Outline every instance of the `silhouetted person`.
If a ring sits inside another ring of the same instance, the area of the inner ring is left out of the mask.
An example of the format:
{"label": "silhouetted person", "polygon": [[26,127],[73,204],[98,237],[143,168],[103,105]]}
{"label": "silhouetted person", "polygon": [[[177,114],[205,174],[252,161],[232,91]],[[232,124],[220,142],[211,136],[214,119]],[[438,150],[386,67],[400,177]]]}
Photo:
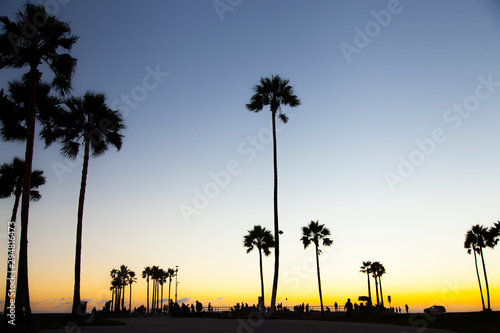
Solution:
{"label": "silhouetted person", "polygon": [[199,315],[201,315],[202,309],[203,311],[203,306],[201,302],[196,301],[196,313]]}
{"label": "silhouetted person", "polygon": [[408,315],[409,311],[409,308],[407,304],[405,306],[406,312]]}
{"label": "silhouetted person", "polygon": [[335,312],[338,312],[338,305],[336,301],[334,305]]}
{"label": "silhouetted person", "polygon": [[344,309],[346,312],[347,317],[350,317],[353,309],[353,303],[352,305],[351,301],[349,297],[344,307]]}

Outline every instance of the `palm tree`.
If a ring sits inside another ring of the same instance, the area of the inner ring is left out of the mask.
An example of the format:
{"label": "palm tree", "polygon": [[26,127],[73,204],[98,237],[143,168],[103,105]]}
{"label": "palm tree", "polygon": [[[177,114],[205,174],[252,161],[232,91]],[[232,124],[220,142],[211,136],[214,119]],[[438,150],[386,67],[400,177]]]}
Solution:
{"label": "palm tree", "polygon": [[318,283],[321,308],[321,315],[324,315],[323,305],[320,274],[319,257],[321,251],[319,248],[321,240],[324,247],[325,246],[331,246],[334,241],[326,236],[330,236],[330,229],[326,228],[324,224],[319,225],[319,221],[311,221],[308,226],[302,227],[302,235],[301,240],[303,244],[305,250],[313,242],[315,246],[315,251],[317,266]]}
{"label": "palm tree", "polygon": [[137,282],[137,279],[135,278],[136,274],[135,272],[130,270],[129,273],[128,278],[128,282],[130,286],[129,295],[129,312],[131,312],[131,308],[132,302],[131,304],[132,294],[132,284]]}
{"label": "palm tree", "polygon": [[160,276],[159,283],[161,287],[161,301],[160,312],[163,312],[163,284],[166,282],[169,275],[170,274],[166,271],[162,269],[160,269]]}
{"label": "palm tree", "polygon": [[281,106],[287,105],[293,107],[300,105],[300,101],[294,93],[292,86],[288,85],[289,81],[282,79],[277,75],[270,78],[260,78],[260,84],[253,87],[255,94],[251,97],[250,102],[246,106],[249,111],[258,112],[262,111],[265,106],[269,105],[272,116],[273,146],[274,189],[274,221],[275,259],[273,285],[271,301],[271,312],[274,313],[275,307],[278,284],[279,266],[279,234],[280,232],[278,222],[278,185],[277,162],[276,118],[277,114],[284,123],[287,123],[288,117],[282,111]]}
{"label": "palm tree", "polygon": [[262,255],[262,251],[265,256],[269,256],[271,253],[270,249],[275,246],[274,239],[270,231],[264,228],[259,225],[255,225],[252,230],[248,230],[248,234],[245,235],[243,241],[243,246],[247,249],[246,252],[247,253],[251,252],[254,248],[257,248],[259,253],[259,258],[261,285],[261,289],[262,305],[264,305],[264,283],[263,276]]}
{"label": "palm tree", "polygon": [[152,275],[152,270],[150,266],[146,266],[148,267],[145,267],[142,273],[142,278],[146,278],[147,284],[147,313],[149,313],[149,279]]}
{"label": "palm tree", "polygon": [[78,207],[75,264],[75,277],[73,301],[73,314],[76,315],[80,302],[81,249],[82,243],[82,229],[84,204],[88,167],[90,156],[95,157],[102,155],[107,151],[110,145],[114,146],[117,150],[121,149],[123,136],[121,132],[125,127],[120,113],[107,107],[105,95],[101,93],[86,92],[83,97],[70,97],[64,102],[69,111],[63,113],[57,122],[57,127],[62,145],[61,152],[66,158],[77,158],[81,146],[83,146],[84,154]]}
{"label": "palm tree", "polygon": [[[60,53],[61,49],[70,51],[73,45],[77,41],[77,37],[72,35],[68,24],[60,21],[53,15],[49,15],[43,5],[36,5],[28,2],[24,7],[23,12],[19,11],[16,22],[5,16],[0,17],[0,21],[3,25],[3,30],[0,36],[0,68],[19,68],[30,67],[25,76],[27,80],[29,89],[29,96],[28,111],[26,119],[27,134],[24,171],[24,178],[21,208],[21,229],[18,267],[17,292],[15,306],[17,316],[21,319],[31,316],[28,278],[27,239],[32,166],[35,131],[36,103],[37,87],[42,74],[37,67],[43,62],[47,63],[54,75],[52,86],[59,90],[61,94],[67,93],[71,88],[71,80],[77,61],[67,53]],[[35,27],[31,22],[38,23]]]}
{"label": "palm tree", "polygon": [[125,293],[125,288],[129,283],[129,277],[130,271],[127,266],[121,264],[119,272],[119,276],[121,284],[121,290],[122,288],[121,295],[121,311],[125,311],[126,310],[124,305]]}
{"label": "palm tree", "polygon": [[483,250],[482,249],[488,246],[490,235],[488,230],[486,227],[479,225],[474,225],[471,230],[475,234],[476,238],[476,249],[480,252],[478,252],[481,258],[486,289],[487,301],[488,306],[486,311],[491,311],[490,300],[489,287],[484,258]]}
{"label": "palm tree", "polygon": [[169,293],[168,300],[169,312],[170,310],[170,305],[171,295],[170,297],[171,285],[172,279],[175,275],[175,270],[171,268],[168,268],[167,270],[169,281]]}
{"label": "palm tree", "polygon": [[386,270],[383,264],[380,263],[378,267],[377,274],[376,274],[378,278],[379,282],[380,291],[381,307],[384,308],[384,302],[382,289],[381,276],[385,274],[386,272]]}
{"label": "palm tree", "polygon": [[376,262],[372,262],[370,269],[373,277],[375,281],[376,291],[377,306],[379,306],[380,302],[378,288],[378,272],[380,268],[380,264],[377,260]]}
{"label": "palm tree", "polygon": [[372,262],[370,261],[363,261],[360,272],[365,273],[367,274],[368,286],[368,295],[370,303],[371,304],[372,304],[371,293],[370,280],[371,266]]}
{"label": "palm tree", "polygon": [[[14,204],[11,219],[11,223],[15,224],[16,220],[18,207],[22,192],[24,172],[24,161],[15,156],[11,163],[5,163],[0,166],[0,198],[7,198],[13,195],[14,197]],[[31,184],[30,199],[32,201],[37,201],[41,199],[41,194],[35,189],[45,184],[45,178],[43,175],[43,171],[39,170],[34,170],[31,175],[31,179],[30,186]],[[9,294],[11,274],[12,268],[9,263],[10,261],[8,257],[7,262],[7,278],[5,300],[3,313],[7,313],[7,308],[10,304],[10,299]]]}
{"label": "palm tree", "polygon": [[477,241],[477,237],[473,232],[472,230],[468,230],[466,234],[464,245],[464,248],[466,248],[468,254],[471,254],[471,251],[474,255],[474,258],[477,277],[480,291],[481,299],[482,303],[483,311],[486,311],[483,293],[478,266],[476,253],[479,253],[479,249],[476,247]]}

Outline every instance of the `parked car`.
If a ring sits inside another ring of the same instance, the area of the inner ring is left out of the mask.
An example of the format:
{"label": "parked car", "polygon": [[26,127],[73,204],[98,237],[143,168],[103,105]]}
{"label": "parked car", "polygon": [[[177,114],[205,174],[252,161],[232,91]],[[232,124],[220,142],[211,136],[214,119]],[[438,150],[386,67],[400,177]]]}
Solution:
{"label": "parked car", "polygon": [[438,314],[446,312],[446,310],[444,306],[435,305],[425,309],[424,310],[425,313],[429,313]]}

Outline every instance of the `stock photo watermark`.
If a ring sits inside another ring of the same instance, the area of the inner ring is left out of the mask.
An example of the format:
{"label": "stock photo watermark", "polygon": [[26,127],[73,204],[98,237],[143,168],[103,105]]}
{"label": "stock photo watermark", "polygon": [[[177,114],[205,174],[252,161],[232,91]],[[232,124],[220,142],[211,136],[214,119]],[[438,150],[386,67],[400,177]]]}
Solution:
{"label": "stock photo watermark", "polygon": [[[208,208],[212,200],[219,196],[221,192],[229,186],[232,178],[239,175],[243,172],[242,162],[233,159],[228,161],[223,169],[216,171],[210,171],[208,175],[210,179],[205,185],[192,189],[193,195],[189,203],[182,203],[178,205],[179,212],[183,219],[187,224],[191,223],[191,218],[198,215],[204,210]],[[258,153],[266,148],[273,141],[272,130],[269,126],[260,130],[255,136],[249,136],[237,145],[237,153],[248,163],[252,162],[257,157]],[[279,133],[285,128],[284,123],[276,127],[276,132]],[[294,119],[296,115],[289,115],[289,119]]]}
{"label": "stock photo watermark", "polygon": [[229,12],[233,12],[235,8],[243,3],[243,0],[214,0],[212,3],[213,7],[219,18],[221,22],[224,21],[224,17],[225,13]]}
{"label": "stock photo watermark", "polygon": [[[132,88],[129,93],[122,93],[120,98],[114,99],[111,103],[111,109],[119,111],[122,115],[123,119],[125,119],[129,116],[131,109],[135,109],[147,98],[148,93],[159,87],[170,74],[161,70],[158,63],[154,69],[150,66],[145,67],[145,71],[148,73],[143,77],[141,85],[137,85]],[[59,182],[63,182],[63,175],[72,172],[74,168],[78,168],[82,165],[83,157],[83,151],[79,151],[78,155],[74,160],[66,159],[64,163],[56,161],[51,163],[52,168],[57,177]],[[92,141],[96,145],[99,143],[95,141],[103,140],[103,136],[102,133],[107,133],[109,128],[110,130],[111,122],[104,119],[99,125],[99,127],[84,133],[85,137]]]}
{"label": "stock photo watermark", "polygon": [[7,236],[8,238],[8,258],[7,275],[9,276],[7,279],[7,283],[9,283],[9,287],[6,300],[5,301],[10,305],[6,307],[8,312],[4,314],[9,318],[8,323],[11,325],[15,325],[15,319],[16,315],[15,310],[16,283],[16,273],[17,275],[16,266],[16,228],[15,223],[15,221],[8,222]]}
{"label": "stock photo watermark", "polygon": [[[384,177],[387,184],[393,193],[396,189],[397,185],[405,182],[407,178],[414,174],[417,168],[423,165],[428,158],[436,152],[439,145],[447,141],[448,137],[446,130],[442,127],[438,127],[433,129],[428,137],[421,140],[417,139],[414,142],[416,147],[408,155],[404,156],[400,154],[397,158],[399,163],[396,172],[388,171],[384,173]],[[493,74],[489,74],[486,79],[483,75],[478,77],[479,82],[476,86],[473,93],[465,97],[461,103],[457,103],[443,112],[442,119],[452,130],[456,131],[462,126],[464,119],[468,119],[472,114],[478,110],[482,102],[490,98],[500,86],[500,81],[494,81],[492,75]]]}
{"label": "stock photo watermark", "polygon": [[354,29],[355,34],[351,43],[348,43],[344,41],[339,44],[341,50],[348,65],[352,62],[352,58],[354,54],[359,55],[371,42],[375,38],[380,35],[383,30],[389,26],[394,16],[400,14],[404,8],[400,0],[389,0],[385,9],[379,10],[380,11],[371,10],[370,14],[373,19],[367,22],[362,28],[355,26]]}

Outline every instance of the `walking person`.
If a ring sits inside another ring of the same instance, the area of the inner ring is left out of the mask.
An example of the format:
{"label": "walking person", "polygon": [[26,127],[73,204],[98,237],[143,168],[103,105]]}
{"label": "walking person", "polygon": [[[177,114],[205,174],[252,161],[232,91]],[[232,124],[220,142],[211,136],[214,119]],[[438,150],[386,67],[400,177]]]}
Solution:
{"label": "walking person", "polygon": [[345,312],[346,310],[346,315],[347,317],[351,317],[352,312],[353,308],[353,303],[352,305],[351,301],[349,297],[344,307]]}

